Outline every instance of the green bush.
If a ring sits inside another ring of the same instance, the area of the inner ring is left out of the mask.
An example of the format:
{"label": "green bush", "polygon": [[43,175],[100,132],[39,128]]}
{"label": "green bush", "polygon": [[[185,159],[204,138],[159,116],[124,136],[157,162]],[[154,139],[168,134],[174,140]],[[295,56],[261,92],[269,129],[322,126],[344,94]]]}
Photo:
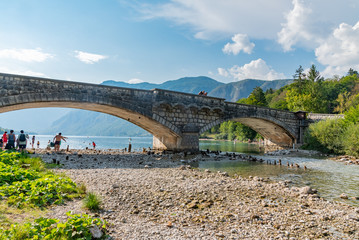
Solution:
{"label": "green bush", "polygon": [[69,198],[75,194],[79,193],[75,183],[68,177],[60,175],[56,175],[49,171],[44,171],[44,164],[41,159],[37,158],[31,159],[22,154],[11,152],[0,151],[0,200],[5,200],[9,205],[21,208],[28,206],[30,207],[35,206],[42,207],[46,205],[63,203],[64,199]]}
{"label": "green bush", "polygon": [[312,149],[319,150],[323,152],[332,153],[343,153],[344,149],[343,138],[345,130],[345,125],[342,120],[334,119],[329,119],[327,120],[318,122],[309,126],[309,128],[305,134],[305,144],[302,148],[308,149]]}
{"label": "green bush", "polygon": [[89,192],[85,197],[83,201],[84,207],[85,207],[90,210],[98,210],[100,209],[101,201],[100,199],[95,193]]}
{"label": "green bush", "polygon": [[359,157],[359,124],[350,124],[347,128],[344,135],[345,135],[343,141],[345,152],[346,154],[351,155],[358,157]]}
{"label": "green bush", "polygon": [[69,218],[66,222],[60,223],[58,219],[39,218],[34,221],[34,223],[16,224],[11,225],[10,229],[0,229],[0,239],[42,239],[46,240],[59,239],[66,239],[70,240],[81,239],[92,239],[92,235],[90,231],[92,227],[96,226],[105,234],[99,239],[105,239],[109,236],[106,233],[106,222],[98,218],[93,218],[88,215],[84,214],[82,215],[78,214],[72,215],[69,211],[67,214]]}

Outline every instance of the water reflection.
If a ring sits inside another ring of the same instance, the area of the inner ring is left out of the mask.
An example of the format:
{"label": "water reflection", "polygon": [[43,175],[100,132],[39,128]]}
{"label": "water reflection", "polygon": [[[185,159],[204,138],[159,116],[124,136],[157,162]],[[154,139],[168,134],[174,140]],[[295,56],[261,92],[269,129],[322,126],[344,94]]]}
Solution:
{"label": "water reflection", "polygon": [[[199,162],[198,168],[209,169],[213,171],[225,171],[232,175],[237,174],[244,177],[253,176],[268,177],[274,180],[291,180],[295,186],[302,186],[309,185],[313,188],[317,189],[323,198],[342,201],[359,207],[359,201],[351,199],[347,200],[340,199],[340,194],[344,193],[351,197],[359,197],[359,165],[345,165],[341,163],[326,159],[313,158],[273,156],[265,156],[261,155],[260,157],[265,160],[277,161],[281,159],[283,165],[270,165],[263,163],[240,161],[221,161]],[[209,141],[199,146],[204,149],[227,151],[233,151],[229,149],[236,149],[236,152],[255,153],[260,153],[259,148],[252,144],[234,144],[230,142],[223,142]],[[291,168],[287,167],[287,162],[295,164],[299,164],[302,168]],[[303,170],[304,165],[309,169]]]}
{"label": "water reflection", "polygon": [[261,147],[257,144],[239,143],[235,143],[232,141],[225,141],[205,140],[201,140],[200,143],[200,150],[204,150],[208,149],[212,151],[233,152],[250,153],[255,154],[264,153],[264,148]]}

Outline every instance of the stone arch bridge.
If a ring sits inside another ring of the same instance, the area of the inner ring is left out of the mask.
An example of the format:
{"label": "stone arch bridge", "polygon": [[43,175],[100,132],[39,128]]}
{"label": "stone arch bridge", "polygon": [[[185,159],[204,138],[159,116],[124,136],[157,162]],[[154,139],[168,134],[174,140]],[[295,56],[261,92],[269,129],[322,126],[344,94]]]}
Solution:
{"label": "stone arch bridge", "polygon": [[82,83],[0,73],[0,113],[22,109],[48,107],[75,108],[100,112],[110,114],[126,120],[144,129],[153,134],[153,149],[182,150],[188,150],[195,151],[199,149],[199,135],[212,127],[225,121],[232,120],[240,122],[250,127],[272,142],[282,146],[290,146],[295,143],[302,143],[303,128],[307,126],[304,113],[297,113],[256,106],[227,102],[223,99],[158,89],[144,90],[114,87],[102,85]]}

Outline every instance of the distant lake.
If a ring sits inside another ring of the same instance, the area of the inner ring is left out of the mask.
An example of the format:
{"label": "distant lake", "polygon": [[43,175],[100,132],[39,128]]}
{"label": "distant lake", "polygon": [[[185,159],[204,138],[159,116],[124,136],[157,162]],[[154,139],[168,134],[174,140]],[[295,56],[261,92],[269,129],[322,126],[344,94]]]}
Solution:
{"label": "distant lake", "polygon": [[[61,148],[66,149],[68,144],[70,149],[79,149],[92,148],[92,141],[96,142],[96,149],[121,149],[128,148],[129,141],[130,137],[120,137],[98,136],[64,136],[68,138],[66,142],[62,141],[61,144]],[[131,137],[132,150],[142,150],[142,148],[146,148],[151,147],[152,149],[152,137]],[[45,148],[48,144],[49,140],[52,141],[54,137],[53,135],[35,135],[35,146],[38,140],[40,143],[40,148]],[[32,135],[29,135],[30,141],[31,142]]]}
{"label": "distant lake", "polygon": [[[98,136],[65,136],[68,137],[67,142],[62,141],[61,148],[66,148],[68,144],[70,149],[79,149],[92,148],[92,141],[96,142],[96,149],[121,149],[128,148],[129,140],[130,137],[126,136],[122,137]],[[238,143],[234,143],[229,141],[222,141],[200,140],[200,149],[204,150],[208,149],[212,151],[234,152],[251,153],[261,153],[262,151],[257,144]],[[152,144],[153,140],[152,136],[147,137],[131,137],[132,150],[142,150],[142,148],[152,148]],[[40,148],[45,148],[48,144],[49,140],[52,141],[54,137],[53,135],[35,135],[35,148],[37,141],[40,141]],[[33,135],[29,135],[30,141]]]}

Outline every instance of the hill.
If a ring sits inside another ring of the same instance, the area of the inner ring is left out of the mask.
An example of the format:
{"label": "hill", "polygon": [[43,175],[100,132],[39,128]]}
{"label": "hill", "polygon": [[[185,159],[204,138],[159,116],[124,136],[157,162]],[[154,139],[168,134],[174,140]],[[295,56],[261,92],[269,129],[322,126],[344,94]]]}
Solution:
{"label": "hill", "polygon": [[203,90],[209,92],[216,88],[225,84],[217,81],[211,78],[203,76],[197,77],[186,77],[175,80],[171,80],[160,84],[155,84],[144,82],[135,84],[131,84],[124,82],[109,80],[100,84],[111,86],[142,89],[148,90],[156,88],[160,89],[176,91],[188,93],[192,93],[196,94]]}
{"label": "hill", "polygon": [[259,86],[265,91],[270,88],[274,89],[278,89],[288,84],[292,83],[292,80],[288,79],[284,80],[278,80],[268,81],[252,79],[246,79],[244,80],[221,85],[209,92],[208,96],[213,96],[226,99],[228,101],[235,102],[240,99],[248,97],[255,87]]}

